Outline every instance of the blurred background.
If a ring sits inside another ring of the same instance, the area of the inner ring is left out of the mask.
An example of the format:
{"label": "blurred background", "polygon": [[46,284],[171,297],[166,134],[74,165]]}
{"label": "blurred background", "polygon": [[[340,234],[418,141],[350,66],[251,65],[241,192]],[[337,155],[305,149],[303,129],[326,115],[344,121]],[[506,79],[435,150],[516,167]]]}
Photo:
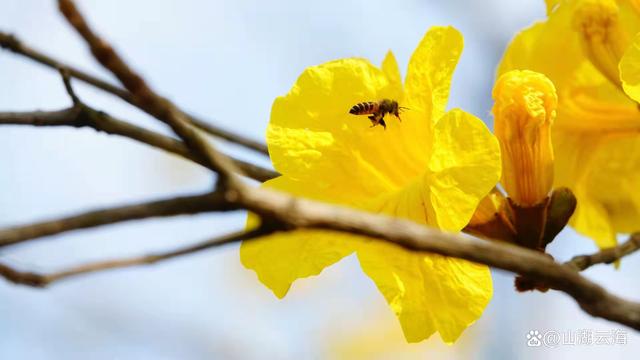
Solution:
{"label": "blurred background", "polygon": [[[495,295],[482,318],[452,347],[443,345],[438,335],[420,344],[405,344],[398,322],[371,281],[360,270],[355,257],[349,257],[315,277],[296,282],[285,300],[278,300],[239,263],[238,246],[230,246],[149,267],[119,270],[77,278],[40,290],[16,286],[0,280],[0,359],[258,359],[341,358],[403,359],[421,358],[536,359],[631,357],[640,351],[640,335],[626,328],[585,315],[570,298],[558,292],[517,294],[510,274],[494,271]],[[465,49],[453,80],[450,107],[460,107],[490,122],[491,96],[494,70],[506,44],[518,30],[545,16],[543,0],[357,1],[308,1],[85,0],[77,2],[88,18],[157,89],[189,111],[257,139],[263,139],[273,98],[286,93],[305,67],[338,58],[360,56],[379,64],[388,48],[394,50],[402,70],[425,31],[432,25],[455,25],[465,36]],[[1,126],[0,131],[0,226],[19,224],[95,208],[205,190],[212,184],[207,172],[180,159],[122,138],[100,134],[88,129]],[[71,233],[0,251],[0,260],[23,270],[50,271],[81,262],[170,248],[243,227],[244,213],[141,221]],[[13,32],[30,45],[105,78],[113,79],[92,60],[84,44],[60,17],[53,0],[0,1],[0,30]],[[0,111],[54,110],[70,105],[57,73],[9,52],[0,52]],[[610,332],[618,329],[627,332],[627,345],[565,345],[535,348],[525,346],[529,330],[567,332]],[[640,299],[640,254],[624,260],[619,270],[600,265],[584,273],[614,292],[631,299]],[[85,102],[111,114],[166,133],[155,121],[110,96],[75,81],[76,90]],[[550,252],[559,260],[596,250],[591,241],[566,230],[550,247]],[[233,146],[219,145],[232,154],[269,166],[268,161]]]}

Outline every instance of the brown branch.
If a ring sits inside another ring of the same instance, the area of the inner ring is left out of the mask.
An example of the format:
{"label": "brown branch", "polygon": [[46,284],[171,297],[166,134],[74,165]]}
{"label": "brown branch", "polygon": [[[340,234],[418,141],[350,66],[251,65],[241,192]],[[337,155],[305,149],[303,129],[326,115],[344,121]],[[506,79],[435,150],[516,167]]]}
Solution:
{"label": "brown branch", "polygon": [[[52,68],[66,71],[70,76],[99,89],[116,96],[134,106],[139,107],[133,95],[126,90],[100,79],[77,68],[62,62],[40,51],[29,46],[14,36],[6,33],[0,32],[0,47],[44,65]],[[212,135],[230,142],[235,143],[268,156],[268,150],[265,144],[236,133],[221,128],[214,125],[209,121],[204,120],[183,111],[183,113],[195,126]]]}
{"label": "brown branch", "polygon": [[90,27],[76,7],[72,0],[59,0],[58,3],[60,11],[68,22],[85,41],[94,57],[98,62],[115,76],[128,91],[132,93],[137,105],[142,109],[170,126],[175,133],[181,138],[189,149],[204,159],[209,167],[213,168],[219,177],[219,185],[225,188],[233,182],[233,188],[242,186],[234,173],[240,172],[230,160],[216,151],[198,132],[191,124],[183,113],[172,103],[167,99],[157,94],[138,73],[128,66],[111,45],[97,35]]}
{"label": "brown branch", "polygon": [[618,260],[639,250],[640,250],[640,233],[633,233],[627,241],[615,247],[602,250],[590,255],[582,255],[573,257],[570,261],[566,262],[565,265],[580,271],[584,270],[594,265],[601,264],[610,264]]}
{"label": "brown branch", "polygon": [[[95,110],[83,104],[82,108],[76,106],[59,111],[41,112],[0,112],[0,125],[15,125],[87,127],[110,134],[126,137],[137,141],[175,154],[206,167],[207,163],[200,157],[192,154],[181,141],[132,124],[115,118],[103,112]],[[237,159],[231,158],[234,163],[248,176],[261,182],[280,176],[277,172]]]}
{"label": "brown branch", "polygon": [[346,208],[333,206],[302,199],[296,199],[287,195],[263,189],[248,188],[240,193],[237,204],[258,214],[263,218],[278,222],[290,228],[307,228],[332,230],[371,237],[388,241],[414,251],[425,251],[452,257],[460,258],[516,273],[542,282],[573,297],[583,310],[594,316],[604,318],[640,330],[640,304],[625,300],[609,293],[605,289],[584,277],[570,267],[557,263],[542,253],[506,243],[482,240],[439,231],[405,220],[367,213]]}
{"label": "brown branch", "polygon": [[70,231],[128,221],[156,217],[164,217],[216,211],[229,211],[238,210],[237,206],[228,202],[224,194],[216,192],[199,195],[185,196],[159,200],[137,204],[96,210],[83,213],[76,215],[0,230],[0,247],[11,245],[34,239]]}
{"label": "brown branch", "polygon": [[110,260],[95,262],[73,267],[57,272],[46,274],[31,272],[24,272],[16,270],[4,264],[0,264],[0,276],[15,284],[24,285],[34,287],[43,288],[55,282],[86,274],[115,269],[154,264],[161,261],[164,261],[218,247],[227,244],[251,239],[268,234],[270,230],[260,228],[255,230],[247,232],[245,231],[233,233],[228,235],[211,239],[192,245],[169,251],[121,259]]}

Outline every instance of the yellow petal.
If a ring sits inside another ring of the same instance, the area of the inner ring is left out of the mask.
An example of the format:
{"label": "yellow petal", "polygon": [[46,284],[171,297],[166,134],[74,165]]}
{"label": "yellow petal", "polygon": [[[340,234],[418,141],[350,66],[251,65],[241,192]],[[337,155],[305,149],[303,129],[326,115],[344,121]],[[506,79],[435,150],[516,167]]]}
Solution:
{"label": "yellow petal", "polygon": [[398,88],[402,88],[402,81],[399,67],[396,59],[391,50],[389,50],[386,55],[383,61],[382,65],[382,69],[393,86]]}
{"label": "yellow petal", "polygon": [[580,233],[593,239],[600,248],[608,248],[616,245],[616,237],[606,210],[602,205],[579,192],[576,195],[578,202],[575,212],[570,221],[571,225]]}
{"label": "yellow petal", "polygon": [[538,39],[544,34],[546,22],[537,22],[519,33],[512,39],[504,53],[500,63],[498,66],[496,79],[505,73],[513,70],[530,69],[534,70],[540,66],[537,64],[536,53],[539,49],[537,47]]}
{"label": "yellow petal", "polygon": [[593,238],[600,247],[609,247],[616,244],[615,234],[637,231],[640,214],[640,195],[637,191],[637,186],[640,182],[640,140],[633,134],[611,134],[604,136],[598,133],[582,134],[567,133],[563,131],[554,135],[554,145],[562,157],[557,157],[555,186],[568,186],[573,190],[578,200],[578,209],[570,222],[578,232]]}
{"label": "yellow petal", "polygon": [[547,15],[551,14],[562,0],[545,0],[546,6]]}
{"label": "yellow petal", "polygon": [[[353,252],[353,242],[357,238],[339,234],[321,231],[309,231],[305,230],[288,233],[278,233],[256,240],[243,242],[240,248],[240,256],[242,264],[247,268],[255,271],[260,281],[271,290],[279,298],[284,297],[295,280],[319,274],[323,269],[331,265]],[[327,202],[336,202],[335,189],[321,187],[312,182],[302,182],[283,177],[279,177],[263,183],[263,187],[285,191],[291,194]]]}
{"label": "yellow petal", "polygon": [[638,230],[638,219],[640,219],[640,195],[637,190],[640,183],[640,138],[635,134],[628,135],[621,134],[619,135],[612,135],[596,143],[590,144],[591,149],[596,150],[591,164],[590,171],[583,181],[585,187],[588,191],[588,196],[598,203],[606,210],[608,218],[614,231],[619,232],[632,232]]}
{"label": "yellow petal", "polygon": [[[358,194],[365,192],[370,196],[399,186],[421,171],[428,159],[426,135],[418,136],[412,131],[418,122],[415,118],[420,113],[412,111],[403,123],[391,115],[386,115],[387,130],[380,126],[372,127],[366,115],[357,116],[348,113],[352,106],[360,102],[375,101],[386,98],[396,100],[402,105],[402,90],[394,79],[388,78],[385,72],[362,59],[342,59],[306,69],[286,96],[277,98],[273,105],[270,124],[267,131],[267,141],[272,161],[276,170],[292,178],[317,182],[323,184],[340,183],[345,187],[344,192],[352,190]],[[388,59],[386,69],[390,67]]]}
{"label": "yellow petal", "polygon": [[358,256],[362,269],[375,283],[398,318],[408,342],[418,342],[427,338],[437,331],[444,342],[452,344],[464,330],[479,318],[492,296],[492,282],[488,267],[461,260],[432,254],[410,252],[391,244],[377,241],[371,241],[363,244],[358,250]]}
{"label": "yellow petal", "polygon": [[620,75],[624,91],[633,99],[636,101],[640,101],[640,33],[634,39],[632,44],[628,48],[622,58],[619,65]]}
{"label": "yellow petal", "polygon": [[[411,252],[393,245],[374,240],[359,242],[357,253],[363,270],[375,283],[399,319],[406,338],[410,342],[418,342],[438,331],[445,342],[452,343],[459,337],[463,330],[479,317],[491,297],[492,289],[490,273],[487,267],[456,259],[431,254]],[[478,203],[493,187],[500,177],[499,146],[495,138],[480,120],[459,110],[452,110],[436,123],[434,131],[434,149],[428,170],[425,174],[398,191],[378,198],[365,206],[366,209],[412,220],[418,223],[431,225],[454,231],[460,230],[470,219]]]}
{"label": "yellow petal", "polygon": [[[595,166],[595,158],[602,140],[598,133],[583,134],[559,130],[554,133],[553,141],[556,152],[554,187],[570,187],[577,199],[577,207],[570,221],[570,225],[578,232],[593,239],[600,248],[615,246],[615,234],[608,214],[602,204],[588,194],[587,184],[592,174],[591,168],[598,172],[602,171]],[[603,188],[601,183],[594,191],[601,191],[607,188]]]}
{"label": "yellow petal", "polygon": [[[498,68],[498,77],[509,70],[532,70],[543,74],[550,78],[558,90],[562,88],[576,77],[577,70],[581,68],[581,64],[589,62],[585,58],[578,34],[572,27],[572,22],[575,6],[580,1],[561,1],[547,21],[537,23],[519,33],[508,46]],[[607,81],[604,77],[598,73],[600,81]],[[592,65],[590,70],[594,70]]]}
{"label": "yellow petal", "polygon": [[476,207],[483,197],[488,194],[501,177],[500,147],[496,139],[481,120],[472,115],[458,109],[454,109],[443,116],[435,125],[434,134],[433,152],[429,163],[430,179],[430,199],[429,203],[431,218],[435,219],[431,224],[445,230],[452,231],[459,231],[468,223]]}
{"label": "yellow petal", "polygon": [[432,27],[425,35],[411,57],[408,68],[405,85],[407,105],[410,109],[423,111],[432,121],[436,121],[444,114],[447,104],[452,76],[463,48],[463,37],[454,27]]}

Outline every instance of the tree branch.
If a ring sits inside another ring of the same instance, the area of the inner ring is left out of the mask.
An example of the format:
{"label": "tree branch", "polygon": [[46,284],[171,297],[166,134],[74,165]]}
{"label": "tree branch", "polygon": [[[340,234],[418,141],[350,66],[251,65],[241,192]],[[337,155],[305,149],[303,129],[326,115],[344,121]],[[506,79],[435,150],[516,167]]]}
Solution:
{"label": "tree branch", "polygon": [[170,251],[151,254],[127,258],[95,262],[69,268],[61,271],[48,274],[43,274],[31,272],[24,272],[16,270],[4,264],[0,264],[0,276],[15,284],[24,285],[34,287],[43,288],[55,282],[82,275],[108,270],[145,265],[149,265],[206,250],[228,244],[251,239],[268,234],[270,230],[263,228],[259,228],[250,232],[243,231],[230,234]]}
{"label": "tree branch", "polygon": [[297,199],[284,194],[257,188],[247,188],[241,194],[237,203],[265,219],[277,222],[290,229],[300,228],[332,230],[375,238],[391,242],[413,251],[425,251],[475,262],[516,273],[542,282],[573,297],[583,310],[592,315],[620,323],[640,331],[640,304],[625,300],[609,293],[602,287],[582,276],[571,267],[557,263],[542,253],[502,242],[493,242],[439,231],[405,220],[379,215],[375,215],[342,207],[338,207],[302,199]]}
{"label": "tree branch", "polygon": [[[67,71],[70,76],[99,89],[116,96],[130,104],[139,108],[140,107],[133,95],[126,90],[98,78],[72,66],[64,63],[29,46],[11,34],[0,32],[0,47],[44,65],[52,68]],[[209,121],[204,120],[183,111],[183,113],[195,126],[208,133],[222,139],[242,146],[268,156],[268,150],[266,144],[260,142],[222,128],[215,126]]]}
{"label": "tree branch", "polygon": [[235,174],[240,172],[230,160],[213,149],[212,145],[207,142],[192,126],[182,112],[172,103],[167,99],[157,94],[140,75],[135,72],[104,39],[100,38],[90,27],[76,7],[72,0],[58,0],[59,9],[68,22],[85,41],[94,57],[101,65],[111,72],[134,97],[135,102],[139,107],[171,127],[174,132],[184,141],[185,145],[204,160],[219,176],[219,186],[225,188],[233,182],[233,188],[242,186]]}
{"label": "tree branch", "polygon": [[[181,141],[132,124],[115,118],[107,114],[84,105],[82,108],[74,107],[57,111],[44,112],[40,111],[28,112],[0,112],[0,125],[10,125],[53,126],[87,127],[110,134],[126,137],[137,141],[175,154],[206,167],[207,163],[202,158],[192,154]],[[248,176],[261,182],[280,176],[277,172],[231,157],[232,161]]]}
{"label": "tree branch", "polygon": [[594,265],[601,264],[610,264],[618,260],[639,250],[640,250],[640,233],[633,233],[627,241],[615,247],[602,250],[590,255],[582,255],[573,257],[571,260],[564,264],[579,271],[584,270]]}
{"label": "tree branch", "polygon": [[227,201],[224,194],[217,192],[179,197],[97,210],[87,212],[76,215],[0,230],[0,247],[3,247],[42,237],[59,234],[64,232],[122,222],[155,217],[164,217],[216,211],[229,211],[238,210],[237,206]]}

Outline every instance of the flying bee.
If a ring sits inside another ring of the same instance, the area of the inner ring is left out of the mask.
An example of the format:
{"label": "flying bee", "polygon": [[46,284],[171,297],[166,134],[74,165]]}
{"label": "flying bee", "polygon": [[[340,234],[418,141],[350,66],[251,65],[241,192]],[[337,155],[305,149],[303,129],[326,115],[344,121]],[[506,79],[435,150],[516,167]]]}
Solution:
{"label": "flying bee", "polygon": [[349,113],[355,115],[368,115],[373,127],[381,124],[386,131],[386,124],[383,117],[387,114],[391,114],[398,118],[401,121],[399,114],[400,110],[408,109],[404,107],[400,107],[397,101],[389,99],[383,99],[376,102],[362,102],[355,105],[350,109]]}

